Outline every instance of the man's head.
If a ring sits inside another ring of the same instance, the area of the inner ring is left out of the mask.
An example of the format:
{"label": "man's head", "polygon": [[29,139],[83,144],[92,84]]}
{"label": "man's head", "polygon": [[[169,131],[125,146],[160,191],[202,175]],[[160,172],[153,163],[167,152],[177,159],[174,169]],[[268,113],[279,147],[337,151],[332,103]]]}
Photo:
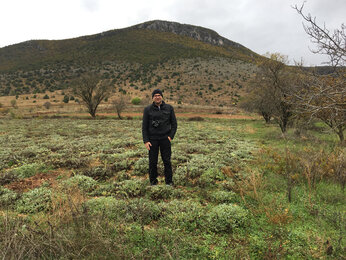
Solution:
{"label": "man's head", "polygon": [[161,90],[159,89],[155,89],[152,93],[152,97],[153,101],[156,105],[160,105],[162,102],[163,95]]}

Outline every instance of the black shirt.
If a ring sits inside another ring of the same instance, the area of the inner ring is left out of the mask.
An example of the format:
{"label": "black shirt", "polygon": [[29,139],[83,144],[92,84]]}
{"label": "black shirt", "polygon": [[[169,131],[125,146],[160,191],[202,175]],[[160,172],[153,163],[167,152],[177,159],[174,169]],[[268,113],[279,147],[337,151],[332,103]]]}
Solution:
{"label": "black shirt", "polygon": [[177,121],[175,115],[174,110],[172,106],[162,101],[162,104],[158,107],[154,103],[148,106],[144,109],[142,125],[142,134],[144,143],[148,142],[151,140],[156,140],[168,138],[168,136],[173,139],[177,129]]}

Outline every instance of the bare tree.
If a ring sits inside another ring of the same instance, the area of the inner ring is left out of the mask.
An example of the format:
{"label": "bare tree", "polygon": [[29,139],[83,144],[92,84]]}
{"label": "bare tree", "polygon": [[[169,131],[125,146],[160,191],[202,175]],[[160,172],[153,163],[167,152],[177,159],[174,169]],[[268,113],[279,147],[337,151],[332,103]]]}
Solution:
{"label": "bare tree", "polygon": [[239,103],[239,107],[240,107],[248,111],[257,113],[262,116],[266,123],[270,123],[270,121],[273,116],[275,108],[272,102],[269,102],[268,98],[272,89],[263,82],[260,74],[257,74],[255,78],[251,81],[249,87],[249,91],[244,99]]}
{"label": "bare tree", "polygon": [[95,118],[97,109],[99,105],[104,99],[108,98],[111,92],[111,86],[108,81],[101,81],[100,75],[93,73],[88,73],[83,75],[79,78],[73,82],[73,91],[75,95],[81,99],[83,103],[87,108],[90,115]]}
{"label": "bare tree", "polygon": [[300,7],[296,6],[293,7],[302,17],[306,23],[303,25],[306,32],[316,46],[316,49],[311,51],[314,53],[327,55],[329,59],[328,64],[334,68],[333,72],[326,75],[320,74],[313,71],[304,70],[304,75],[300,77],[294,94],[292,100],[297,106],[299,112],[307,114],[312,118],[318,118],[324,122],[338,135],[341,142],[344,142],[344,137],[346,114],[346,100],[345,96],[346,92],[346,71],[345,67],[346,63],[346,35],[345,31],[346,27],[343,23],[340,28],[330,32],[325,25],[322,27],[317,24],[316,19],[309,14],[305,15],[303,12],[304,4]]}
{"label": "bare tree", "polygon": [[123,94],[120,94],[116,99],[112,101],[112,105],[113,107],[116,111],[119,119],[122,119],[121,113],[122,113],[126,106],[125,98]]}
{"label": "bare tree", "polygon": [[[259,65],[260,70],[259,75],[261,82],[258,86],[263,86],[264,93],[258,95],[260,97],[264,97],[267,103],[267,107],[270,108],[272,115],[278,123],[283,134],[285,134],[290,120],[293,114],[292,111],[292,106],[288,100],[288,94],[291,90],[291,74],[287,69],[286,65],[288,61],[286,56],[278,53],[268,53],[265,55],[269,58],[263,60]],[[258,93],[262,92],[262,89],[258,89]]]}

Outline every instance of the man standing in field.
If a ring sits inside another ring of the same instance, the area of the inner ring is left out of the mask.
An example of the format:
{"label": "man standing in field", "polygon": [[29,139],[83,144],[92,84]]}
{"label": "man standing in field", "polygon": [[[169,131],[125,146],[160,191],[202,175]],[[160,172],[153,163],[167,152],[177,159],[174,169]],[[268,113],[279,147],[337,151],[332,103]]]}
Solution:
{"label": "man standing in field", "polygon": [[142,131],[143,141],[149,153],[149,179],[151,185],[157,185],[158,183],[157,177],[158,177],[157,167],[159,150],[160,150],[162,159],[164,165],[165,183],[168,185],[173,185],[172,177],[171,154],[171,142],[173,139],[177,129],[177,122],[173,107],[163,101],[163,95],[161,89],[157,89],[152,92],[153,103],[144,109],[142,125]]}

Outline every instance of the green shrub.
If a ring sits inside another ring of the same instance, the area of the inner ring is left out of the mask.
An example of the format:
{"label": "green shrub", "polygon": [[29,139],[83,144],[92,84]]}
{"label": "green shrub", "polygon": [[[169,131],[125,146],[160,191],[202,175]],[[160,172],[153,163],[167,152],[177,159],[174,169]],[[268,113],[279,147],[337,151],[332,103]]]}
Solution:
{"label": "green shrub", "polygon": [[92,196],[109,196],[116,195],[116,187],[114,183],[103,183],[105,184],[98,185],[93,191],[89,193]]}
{"label": "green shrub", "polygon": [[225,179],[225,177],[221,170],[217,168],[209,168],[211,169],[207,169],[200,177],[198,181],[199,186],[202,187],[206,187],[210,186],[215,185],[215,181],[220,181]]}
{"label": "green shrub", "polygon": [[148,174],[149,170],[149,162],[148,157],[144,157],[146,158],[141,158],[136,161],[134,165],[134,168],[133,175],[142,176]]}
{"label": "green shrub", "polygon": [[124,200],[120,200],[116,198],[112,197],[97,197],[99,198],[94,198],[87,201],[85,204],[91,214],[96,215],[105,215],[107,218],[117,220],[122,220],[122,219],[126,214],[127,206],[127,202]]}
{"label": "green shrub", "polygon": [[190,200],[174,200],[168,203],[162,203],[162,216],[160,219],[160,223],[173,229],[180,229],[188,231],[195,231],[202,227],[205,217],[205,211],[201,204],[197,202]]}
{"label": "green shrub", "polygon": [[207,225],[208,229],[214,232],[231,232],[237,228],[242,227],[246,224],[247,218],[247,211],[240,206],[233,204],[221,204],[211,209],[207,216]]}
{"label": "green shrub", "polygon": [[0,187],[0,206],[12,206],[17,199],[18,199],[19,195],[15,192],[9,189],[5,188],[1,186]]}
{"label": "green shrub", "polygon": [[158,220],[161,213],[161,207],[154,202],[150,200],[143,198],[136,198],[134,199],[129,201],[127,211],[126,221],[133,221],[138,222],[143,225],[147,225],[148,224],[153,220]]}
{"label": "green shrub", "polygon": [[181,191],[173,188],[172,186],[168,185],[157,185],[153,186],[149,186],[147,189],[148,195],[151,199],[156,200],[168,199],[175,198],[181,198],[183,195]]}
{"label": "green shrub", "polygon": [[187,174],[187,170],[186,166],[182,167],[178,167],[174,173],[173,176],[173,181],[175,185],[177,185],[186,186],[189,182],[188,176]]}
{"label": "green shrub", "polygon": [[33,213],[50,210],[51,206],[51,190],[45,187],[41,187],[32,190],[23,194],[22,196],[17,202],[15,206],[17,211],[21,213]]}
{"label": "green shrub", "polygon": [[69,100],[69,96],[65,95],[63,99],[64,104],[65,103],[68,103],[70,99]]}
{"label": "green shrub", "polygon": [[82,175],[76,175],[72,177],[64,181],[63,180],[63,185],[67,187],[68,188],[78,187],[81,191],[85,192],[89,192],[93,191],[96,187],[97,185],[97,181],[90,177]]}
{"label": "green shrub", "polygon": [[17,179],[18,179],[18,177],[14,171],[9,171],[5,172],[1,172],[0,175],[0,185],[4,185],[12,182]]}
{"label": "green shrub", "polygon": [[235,193],[231,191],[227,191],[219,190],[221,191],[216,191],[210,194],[210,199],[212,202],[221,203],[228,203],[233,202],[235,201],[236,193]]}
{"label": "green shrub", "polygon": [[119,171],[121,172],[117,172],[116,175],[116,180],[119,182],[126,180],[130,180],[131,178],[130,174],[129,174],[125,171]]}
{"label": "green shrub", "polygon": [[131,102],[133,105],[139,105],[141,103],[141,99],[138,97],[136,97],[132,99]]}
{"label": "green shrub", "polygon": [[145,225],[149,224],[152,220],[158,220],[161,213],[161,207],[154,202],[150,200],[142,198],[136,198],[128,201],[124,200],[120,200],[113,197],[100,197],[98,198],[92,199],[86,202],[86,205],[92,214],[104,215],[109,218],[119,221],[130,222],[138,222],[141,224]]}
{"label": "green shrub", "polygon": [[116,192],[118,196],[123,197],[135,197],[143,195],[145,192],[146,182],[144,182],[141,180],[124,180],[124,181],[117,183],[116,184]]}
{"label": "green shrub", "polygon": [[31,164],[27,164],[13,169],[14,172],[18,178],[27,178],[35,175],[38,173],[42,173],[47,172],[47,169],[45,165],[43,164],[33,163]]}
{"label": "green shrub", "polygon": [[103,181],[108,179],[113,176],[113,173],[111,169],[103,166],[96,166],[98,167],[89,168],[83,171],[82,174],[89,177],[93,178],[95,180],[101,180]]}

